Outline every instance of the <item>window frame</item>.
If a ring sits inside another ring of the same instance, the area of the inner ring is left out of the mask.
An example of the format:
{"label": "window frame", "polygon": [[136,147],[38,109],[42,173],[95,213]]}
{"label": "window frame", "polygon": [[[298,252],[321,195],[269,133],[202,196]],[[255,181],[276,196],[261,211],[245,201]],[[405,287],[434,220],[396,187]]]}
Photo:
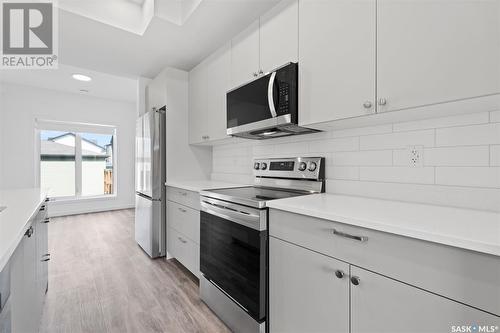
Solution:
{"label": "window frame", "polygon": [[[39,188],[41,184],[41,141],[40,137],[41,131],[51,131],[49,130],[60,131],[75,133],[75,196],[65,196],[51,197],[51,201],[64,202],[103,200],[116,199],[118,190],[117,181],[118,168],[117,159],[118,144],[117,137],[117,126],[86,123],[80,123],[59,121],[39,119],[35,119],[35,182]],[[107,134],[113,137],[112,157],[113,169],[113,193],[109,194],[82,196],[82,164],[83,160],[82,155],[82,140],[81,133]]]}

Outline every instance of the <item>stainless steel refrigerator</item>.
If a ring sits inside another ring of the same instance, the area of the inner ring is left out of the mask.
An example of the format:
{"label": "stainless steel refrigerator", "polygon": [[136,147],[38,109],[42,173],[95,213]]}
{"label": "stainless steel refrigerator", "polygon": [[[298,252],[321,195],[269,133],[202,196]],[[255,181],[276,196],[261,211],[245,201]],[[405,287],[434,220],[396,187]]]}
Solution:
{"label": "stainless steel refrigerator", "polygon": [[153,258],[164,256],[166,255],[166,213],[165,207],[166,203],[166,190],[165,186],[166,178],[166,159],[165,106],[157,110],[150,111],[138,118],[136,125],[136,181],[135,240],[148,255]]}

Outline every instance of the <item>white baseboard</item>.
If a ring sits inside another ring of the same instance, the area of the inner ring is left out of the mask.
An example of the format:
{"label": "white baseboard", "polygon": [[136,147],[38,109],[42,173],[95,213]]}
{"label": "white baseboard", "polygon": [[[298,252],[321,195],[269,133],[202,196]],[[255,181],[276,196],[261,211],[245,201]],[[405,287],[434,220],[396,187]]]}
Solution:
{"label": "white baseboard", "polygon": [[49,204],[49,217],[55,217],[66,216],[83,214],[90,213],[94,213],[108,211],[120,210],[125,209],[132,209],[136,207],[132,203],[127,205],[114,205],[98,207],[73,208],[66,208],[61,206],[57,207],[51,207]]}

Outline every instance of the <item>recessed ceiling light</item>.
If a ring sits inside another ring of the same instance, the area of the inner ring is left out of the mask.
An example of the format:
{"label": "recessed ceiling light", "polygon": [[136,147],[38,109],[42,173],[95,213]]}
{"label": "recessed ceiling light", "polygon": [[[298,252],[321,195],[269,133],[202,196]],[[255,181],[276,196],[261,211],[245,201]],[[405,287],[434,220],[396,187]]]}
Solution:
{"label": "recessed ceiling light", "polygon": [[88,76],[81,74],[74,74],[72,75],[73,79],[81,81],[83,81],[87,82],[92,80],[92,78]]}
{"label": "recessed ceiling light", "polygon": [[80,92],[83,93],[87,93],[90,91],[85,89],[80,89]]}

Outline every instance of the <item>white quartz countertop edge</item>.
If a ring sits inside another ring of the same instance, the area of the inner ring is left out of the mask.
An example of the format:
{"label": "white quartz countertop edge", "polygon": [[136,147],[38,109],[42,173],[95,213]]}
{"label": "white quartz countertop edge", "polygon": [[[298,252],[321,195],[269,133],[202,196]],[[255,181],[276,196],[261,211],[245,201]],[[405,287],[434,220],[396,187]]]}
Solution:
{"label": "white quartz countertop edge", "polygon": [[241,184],[229,183],[225,182],[210,180],[172,180],[166,182],[166,186],[180,188],[186,190],[195,192],[199,192],[203,190],[215,189],[220,188],[231,188],[247,186],[249,185]]}
{"label": "white quartz countertop edge", "polygon": [[[15,216],[22,214],[10,213],[8,216],[4,217],[10,219],[11,223],[14,223],[16,231],[2,237],[3,241],[10,242],[8,246],[4,248],[0,248],[0,272],[4,269],[24,236],[25,231],[34,216],[35,216],[47,197],[47,193],[38,189],[33,189],[34,192],[38,192],[39,196],[39,200],[37,200],[35,204],[31,203],[27,203],[25,208],[27,212],[21,216]],[[0,218],[0,223],[3,223],[3,217]],[[10,205],[7,205],[7,209],[2,214],[6,212]],[[4,203],[0,201],[0,205],[4,205]],[[8,191],[2,190],[3,194]],[[18,197],[17,199],[22,199],[22,197]],[[15,189],[14,192],[18,192]]]}
{"label": "white quartz countertop edge", "polygon": [[[500,256],[500,213],[437,206],[367,198],[361,197],[324,194],[276,200],[267,203],[268,207],[285,211],[374,230],[446,245],[493,255]],[[394,214],[392,210],[401,206],[412,209],[407,213],[412,214],[416,211],[420,211],[425,222],[415,223],[419,216],[413,216],[405,221],[405,211]],[[335,209],[335,203],[341,204],[350,201],[353,207],[359,202],[358,213],[353,209]],[[473,228],[481,228],[485,230],[475,230],[475,235],[469,236],[467,230]],[[447,216],[453,209],[464,216],[458,219],[456,214]],[[378,207],[371,216],[370,204]],[[466,217],[480,217],[483,223]],[[436,215],[435,220],[425,219],[430,215]],[[387,211],[388,215],[385,220],[382,211]]]}

